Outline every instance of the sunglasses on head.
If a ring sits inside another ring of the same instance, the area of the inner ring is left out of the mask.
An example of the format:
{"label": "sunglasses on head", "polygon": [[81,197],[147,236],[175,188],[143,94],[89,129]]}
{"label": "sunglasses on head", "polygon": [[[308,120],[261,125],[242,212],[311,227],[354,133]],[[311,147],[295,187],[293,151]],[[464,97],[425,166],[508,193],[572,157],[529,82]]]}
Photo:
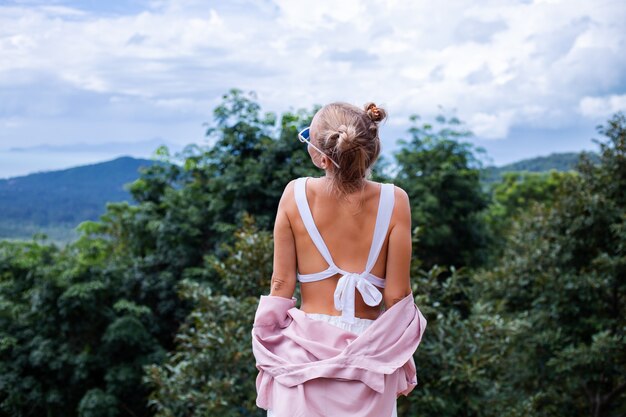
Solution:
{"label": "sunglasses on head", "polygon": [[305,142],[307,143],[319,152],[329,158],[337,168],[340,168],[339,164],[337,163],[331,158],[314,145],[311,143],[310,138],[310,127],[306,127],[298,133],[298,137],[300,141],[304,143]]}

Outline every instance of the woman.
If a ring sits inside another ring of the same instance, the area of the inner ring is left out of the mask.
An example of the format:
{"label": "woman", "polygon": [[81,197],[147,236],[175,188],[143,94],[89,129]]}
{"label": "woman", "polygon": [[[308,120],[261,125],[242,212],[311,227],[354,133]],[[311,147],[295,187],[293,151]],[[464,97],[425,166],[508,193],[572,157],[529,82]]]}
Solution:
{"label": "woman", "polygon": [[[310,126],[299,133],[299,140],[308,143],[308,151],[314,164],[326,172],[322,178],[298,178],[287,185],[280,201],[274,231],[274,269],[269,296],[262,295],[253,329],[253,348],[260,374],[257,379],[257,405],[268,410],[268,417],[318,416],[397,416],[396,399],[400,394],[407,395],[417,383],[412,355],[420,341],[427,322],[414,304],[410,281],[411,239],[411,214],[408,196],[400,187],[369,181],[372,166],[380,154],[379,124],[386,116],[385,110],[370,102],[362,109],[346,103],[331,103],[318,110]],[[296,309],[293,296],[297,280],[301,282],[302,305]]]}

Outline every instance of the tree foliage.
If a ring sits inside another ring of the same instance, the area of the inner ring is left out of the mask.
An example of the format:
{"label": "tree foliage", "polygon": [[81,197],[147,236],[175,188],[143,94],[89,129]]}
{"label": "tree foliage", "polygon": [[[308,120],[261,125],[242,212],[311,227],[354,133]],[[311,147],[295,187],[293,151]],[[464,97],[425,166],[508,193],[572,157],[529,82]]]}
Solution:
{"label": "tree foliage", "polygon": [[[148,166],[128,188],[137,204],[109,202],[101,219],[80,224],[80,239],[61,249],[37,235],[29,242],[0,242],[0,415],[23,416],[264,416],[255,405],[255,370],[249,335],[259,296],[269,292],[273,251],[271,231],[281,193],[291,178],[320,174],[295,134],[309,123],[315,110],[298,109],[278,115],[262,112],[253,94],[231,89],[214,112],[214,122],[206,128],[210,145],[190,145],[173,157],[165,147],[154,152],[160,163]],[[412,117],[411,141],[402,141],[394,174],[383,157],[374,169],[376,180],[395,183],[408,191],[412,204],[414,251],[411,279],[416,302],[430,323],[416,355],[419,385],[408,398],[400,397],[399,415],[476,416],[529,416],[583,415],[611,417],[625,415],[625,285],[626,210],[625,117],[620,112],[598,130],[609,140],[602,143],[599,164],[584,157],[573,174],[509,175],[488,194],[482,191],[477,150],[459,140],[470,135],[456,118],[437,117],[438,128]]]}
{"label": "tree foliage", "polygon": [[412,204],[412,217],[420,239],[416,243],[415,254],[427,270],[437,265],[478,266],[486,260],[485,248],[489,242],[483,222],[479,221],[479,215],[487,207],[488,201],[480,183],[480,174],[481,162],[474,153],[483,152],[482,148],[475,149],[471,144],[460,140],[472,135],[458,118],[440,115],[435,119],[436,123],[421,123],[418,114],[411,117],[412,126],[409,130],[410,140],[398,140],[402,147],[395,155],[397,167],[394,183],[404,189],[409,196]]}
{"label": "tree foliage", "polygon": [[181,281],[180,297],[191,300],[196,307],[186,319],[176,338],[177,346],[163,365],[153,365],[148,368],[145,380],[153,389],[150,402],[154,407],[155,415],[161,417],[218,415],[232,417],[244,415],[261,417],[263,413],[255,404],[255,380],[257,373],[251,349],[251,333],[253,320],[260,293],[269,293],[272,270],[272,241],[270,232],[257,229],[253,218],[246,215],[243,226],[236,233],[236,239],[233,245],[224,244],[223,249],[227,255],[222,261],[213,256],[206,256],[206,267],[216,271],[220,279],[220,286],[206,286],[190,280]]}
{"label": "tree foliage", "polygon": [[626,303],[626,227],[626,118],[619,112],[598,130],[608,139],[600,143],[600,164],[596,165],[583,155],[577,167],[578,175],[564,177],[554,204],[535,204],[520,215],[508,237],[500,263],[493,269],[479,274],[480,292],[497,307],[497,313],[509,319],[525,318],[529,326],[515,338],[516,349],[504,360],[511,365],[501,377],[509,382],[498,403],[508,405],[519,414],[527,413],[538,416],[568,415],[619,416],[626,412],[626,321],[624,310]]}

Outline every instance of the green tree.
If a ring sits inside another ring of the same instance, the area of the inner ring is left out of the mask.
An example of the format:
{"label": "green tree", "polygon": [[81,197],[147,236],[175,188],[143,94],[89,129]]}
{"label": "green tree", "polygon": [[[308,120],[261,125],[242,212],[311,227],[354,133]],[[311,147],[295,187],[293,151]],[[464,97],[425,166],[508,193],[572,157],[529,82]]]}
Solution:
{"label": "green tree", "polygon": [[269,294],[272,266],[273,246],[271,233],[257,228],[254,217],[245,215],[243,225],[236,231],[234,244],[223,244],[222,248],[226,256],[221,260],[211,254],[205,257],[206,267],[216,271],[220,279],[220,286],[212,288],[187,279],[180,283],[180,296],[194,303],[195,307],[182,326],[176,338],[177,344],[176,349],[168,354],[168,359],[161,365],[147,366],[144,380],[153,390],[150,396],[150,403],[159,417],[185,417],[215,415],[234,417],[243,415],[260,417],[266,414],[255,405],[255,380],[257,373],[251,349],[251,334],[253,318],[261,294]]}
{"label": "green tree", "polygon": [[559,172],[554,169],[547,172],[538,173],[525,171],[517,172],[504,172],[500,180],[491,184],[490,189],[492,200],[487,209],[483,214],[483,220],[489,228],[492,239],[491,246],[489,250],[489,261],[500,259],[504,239],[508,236],[512,221],[530,209],[532,204],[539,203],[550,205],[554,202],[558,195],[558,190],[567,175],[576,175],[571,172]]}
{"label": "green tree", "polygon": [[504,320],[502,316],[494,313],[494,301],[481,299],[479,289],[473,281],[470,268],[438,267],[426,271],[419,267],[419,261],[414,261],[412,268],[411,281],[416,304],[429,322],[422,341],[414,356],[417,368],[418,385],[408,397],[400,397],[398,404],[398,416],[417,415],[447,417],[474,416],[501,416],[507,409],[492,407],[500,397],[503,384],[508,383],[501,378],[509,364],[504,363],[501,358],[510,354],[514,347],[510,341],[527,326],[523,319]]}
{"label": "green tree", "polygon": [[515,222],[498,266],[477,276],[480,292],[487,299],[497,303],[497,313],[508,319],[524,318],[529,324],[513,341],[516,349],[502,361],[511,366],[499,377],[506,385],[495,409],[509,409],[508,415],[554,416],[559,415],[620,416],[626,412],[626,317],[624,313],[626,302],[626,192],[626,118],[619,112],[597,130],[607,138],[606,142],[595,141],[601,145],[600,164],[596,165],[583,154],[577,168],[578,175],[564,177],[553,205],[535,203]]}
{"label": "green tree", "polygon": [[473,152],[483,152],[482,148],[475,149],[471,144],[459,140],[465,137],[471,136],[471,132],[465,129],[458,118],[439,115],[436,119],[437,126],[427,123],[419,124],[419,116],[413,115],[410,119],[413,125],[409,130],[411,137],[410,141],[398,140],[402,147],[395,155],[399,167],[393,182],[405,190],[411,199],[413,223],[418,230],[419,239],[414,247],[414,253],[423,263],[424,269],[429,269],[436,265],[475,266],[480,265],[486,258],[485,250],[488,240],[485,228],[479,217],[480,212],[487,207],[488,200],[480,186],[480,171],[481,163]]}
{"label": "green tree", "polygon": [[106,241],[83,239],[63,249],[36,241],[21,243],[0,242],[0,411],[2,415],[21,416],[59,415],[70,416],[76,415],[105,416],[117,415],[123,410],[124,414],[144,415],[146,389],[138,385],[141,377],[143,364],[162,360],[165,351],[158,340],[161,321],[154,315],[157,306],[140,304],[132,292],[125,275],[111,258],[110,249]]}

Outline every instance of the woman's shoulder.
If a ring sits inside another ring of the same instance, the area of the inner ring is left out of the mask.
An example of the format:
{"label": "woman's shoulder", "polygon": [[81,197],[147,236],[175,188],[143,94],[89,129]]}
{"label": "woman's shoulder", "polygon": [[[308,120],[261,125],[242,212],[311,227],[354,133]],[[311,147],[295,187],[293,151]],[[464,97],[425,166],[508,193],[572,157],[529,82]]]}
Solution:
{"label": "woman's shoulder", "polygon": [[394,191],[393,196],[393,208],[391,216],[389,229],[391,230],[397,223],[402,222],[410,221],[411,215],[410,200],[407,192],[401,187],[392,183],[382,182],[376,182],[372,181],[372,184],[376,184],[392,186]]}
{"label": "woman's shoulder", "polygon": [[395,198],[397,199],[400,198],[407,198],[408,200],[408,195],[406,191],[404,189],[397,185],[391,182],[380,182],[372,181],[368,180],[371,184],[377,187],[384,185],[387,186],[393,186]]}

